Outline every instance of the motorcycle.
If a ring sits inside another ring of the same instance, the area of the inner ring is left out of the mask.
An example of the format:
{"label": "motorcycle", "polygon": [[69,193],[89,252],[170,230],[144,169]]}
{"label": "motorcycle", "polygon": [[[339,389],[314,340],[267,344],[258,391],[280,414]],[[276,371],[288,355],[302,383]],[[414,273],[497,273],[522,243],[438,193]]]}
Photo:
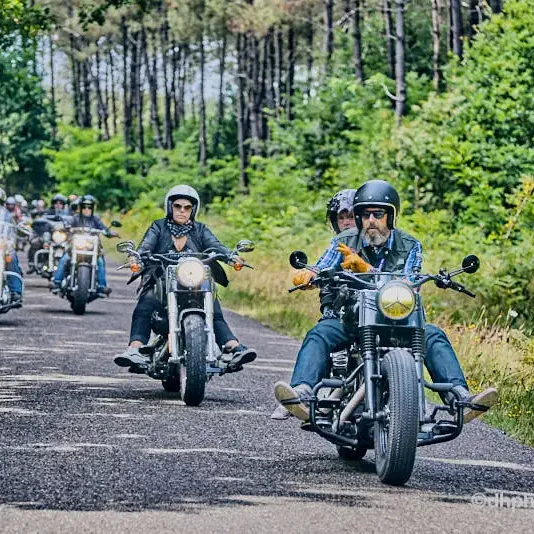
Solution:
{"label": "motorcycle", "polygon": [[[87,304],[99,298],[97,291],[97,261],[101,252],[100,235],[105,234],[107,230],[83,227],[74,227],[69,229],[69,240],[66,253],[70,256],[66,269],[67,274],[62,282],[58,293],[61,298],[67,298],[71,304],[71,308],[76,315],[81,315],[85,313]],[[112,221],[111,226],[118,227],[123,226],[117,221]]]}
{"label": "motorcycle", "polygon": [[[214,376],[218,376],[235,371],[221,360],[222,353],[216,342],[213,325],[214,302],[216,294],[215,272],[218,280],[227,283],[226,274],[217,260],[231,262],[233,254],[254,251],[254,244],[246,239],[237,244],[235,251],[228,255],[209,249],[201,253],[138,254],[131,240],[117,244],[117,251],[128,254],[129,262],[117,268],[130,267],[134,273],[128,284],[132,282],[144,273],[152,272],[154,283],[154,295],[165,311],[164,316],[155,312],[152,317],[151,327],[154,334],[148,345],[140,348],[140,352],[149,357],[148,368],[138,371],[162,382],[163,388],[169,392],[178,393],[187,406],[198,406],[204,398],[206,382]],[[254,268],[245,263],[245,267]]]}
{"label": "motorcycle", "polygon": [[30,243],[31,229],[31,218],[27,216],[24,216],[21,221],[17,224],[17,228],[16,241],[15,247],[16,251],[24,251],[26,247]]}
{"label": "motorcycle", "polygon": [[0,222],[0,314],[6,313],[12,309],[19,308],[23,305],[20,301],[12,302],[11,293],[6,283],[8,277],[15,277],[19,279],[24,286],[23,278],[17,272],[6,270],[6,266],[11,260],[11,256],[15,251],[15,243],[17,226],[6,222]]}
{"label": "motorcycle", "polygon": [[32,222],[32,226],[35,236],[32,241],[32,246],[42,246],[34,254],[34,267],[37,274],[47,279],[51,279],[55,271],[60,260],[66,251],[68,239],[68,235],[64,219],[60,216],[38,218]]}
{"label": "motorcycle", "polygon": [[[425,317],[421,296],[417,290],[426,283],[432,281],[440,288],[454,290],[475,298],[473,293],[451,278],[461,273],[475,273],[481,264],[475,255],[464,257],[461,268],[448,272],[443,269],[437,274],[416,274],[408,281],[393,273],[356,273],[326,269],[318,273],[312,283],[331,292],[335,297],[333,306],[338,311],[345,329],[353,338],[354,344],[344,352],[331,354],[331,375],[316,384],[309,402],[310,421],[303,424],[303,428],[313,431],[337,446],[339,456],[344,459],[361,460],[369,449],[375,449],[376,471],[381,481],[393,485],[401,485],[407,482],[412,474],[417,447],[453,440],[462,433],[464,408],[486,411],[486,407],[462,401],[451,383],[429,383],[424,380],[425,338]],[[450,393],[456,398],[452,405],[435,405],[428,415],[424,388],[444,395]],[[290,264],[297,269],[315,269],[308,265],[305,252],[295,251],[290,255]],[[451,416],[445,420],[437,416],[445,411]],[[295,286],[290,292],[305,286]]]}

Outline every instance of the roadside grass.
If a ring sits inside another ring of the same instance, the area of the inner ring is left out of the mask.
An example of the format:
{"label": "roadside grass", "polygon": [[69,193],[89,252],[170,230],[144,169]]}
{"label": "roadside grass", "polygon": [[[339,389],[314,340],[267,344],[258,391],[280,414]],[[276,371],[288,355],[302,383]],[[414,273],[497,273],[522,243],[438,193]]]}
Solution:
{"label": "roadside grass", "polygon": [[[495,387],[499,393],[499,403],[483,416],[484,420],[524,443],[534,446],[534,338],[522,329],[513,327],[513,315],[509,312],[491,323],[485,318],[484,307],[475,309],[465,296],[442,291],[429,284],[422,291],[428,320],[442,327],[448,334],[456,350],[471,391],[478,392],[487,387]],[[282,333],[302,339],[307,330],[312,327],[320,316],[317,290],[288,293],[295,272],[288,264],[289,253],[303,239],[300,235],[292,239],[278,240],[275,246],[263,243],[255,251],[246,255],[247,262],[255,266],[255,270],[243,269],[239,273],[227,268],[231,282],[228,288],[221,288],[219,294],[223,306],[254,319]],[[122,239],[132,238],[138,243],[151,221],[161,215],[161,211],[154,210],[127,217],[123,217]],[[230,246],[236,243],[235,230],[218,217],[202,217],[221,240]],[[327,235],[304,246],[311,262],[315,261],[330,241]],[[458,323],[455,310],[465,307],[464,316],[472,315],[471,320]],[[114,250],[115,241],[106,245],[106,251]],[[113,258],[119,261],[125,256],[112,253]],[[434,252],[428,248],[425,255],[432,258]],[[442,255],[444,251],[436,251],[436,256]],[[444,312],[443,302],[447,303]]]}

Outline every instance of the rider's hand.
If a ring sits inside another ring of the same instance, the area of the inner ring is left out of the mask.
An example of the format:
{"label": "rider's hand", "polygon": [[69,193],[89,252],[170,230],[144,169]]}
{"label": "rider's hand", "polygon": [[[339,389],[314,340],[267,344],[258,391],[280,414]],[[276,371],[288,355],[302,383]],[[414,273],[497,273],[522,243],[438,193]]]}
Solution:
{"label": "rider's hand", "polygon": [[338,244],[337,250],[344,256],[344,260],[341,264],[341,267],[346,270],[350,270],[354,272],[362,273],[367,272],[371,270],[372,266],[365,261],[360,256],[347,246],[343,244]]}
{"label": "rider's hand", "polygon": [[120,234],[118,232],[114,231],[110,231],[109,233],[109,237],[120,237]]}
{"label": "rider's hand", "polygon": [[234,270],[238,271],[242,270],[243,267],[245,263],[245,260],[241,257],[237,255],[233,255],[232,258],[233,265],[231,266],[235,269]]}
{"label": "rider's hand", "polygon": [[305,289],[315,289],[315,285],[310,285],[310,282],[314,279],[316,275],[314,272],[308,270],[304,270],[298,272],[293,279],[293,284],[296,286],[302,285],[306,285]]}

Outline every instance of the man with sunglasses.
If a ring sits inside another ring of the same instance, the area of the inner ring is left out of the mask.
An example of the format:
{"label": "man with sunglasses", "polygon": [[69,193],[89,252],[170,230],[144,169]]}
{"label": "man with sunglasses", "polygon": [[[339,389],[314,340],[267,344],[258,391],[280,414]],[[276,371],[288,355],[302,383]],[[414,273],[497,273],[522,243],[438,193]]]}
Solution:
{"label": "man with sunglasses", "polygon": [[[420,271],[422,263],[422,244],[417,240],[395,226],[400,207],[400,199],[396,190],[387,182],[380,180],[372,180],[363,184],[356,192],[354,199],[354,213],[356,226],[337,235],[338,245],[336,254],[332,255],[330,264],[322,267],[342,268],[356,272],[382,271],[399,273],[407,277]],[[332,306],[334,296],[326,291],[321,291],[321,309],[323,316],[306,336],[298,354],[290,385],[282,382],[275,383],[275,397],[290,413],[303,420],[308,419],[309,413],[304,400],[312,394],[312,389],[320,380],[328,375],[329,353],[346,345],[353,339],[345,333],[342,323]],[[435,325],[427,324],[425,334],[427,349],[425,363],[433,382],[451,382],[464,401],[490,407],[498,400],[495,388],[488,388],[477,395],[471,395],[456,355],[445,333]],[[484,412],[465,409],[464,422],[468,422]],[[454,395],[448,394],[443,400],[449,403],[454,400]]]}
{"label": "man with sunglasses", "polygon": [[[164,202],[166,217],[152,222],[137,250],[141,253],[164,254],[170,252],[201,252],[211,248],[228,256],[232,252],[221,243],[205,224],[196,221],[196,216],[200,207],[200,199],[196,190],[188,185],[179,185],[169,189]],[[147,274],[144,278],[139,298],[132,317],[129,346],[124,353],[118,355],[114,360],[118,366],[128,367],[135,372],[143,372],[147,365],[147,359],[140,354],[139,348],[148,343],[151,331],[151,317],[154,312],[163,312],[159,301],[155,298],[153,288],[155,280]],[[222,360],[232,371],[240,371],[243,365],[255,361],[256,351],[240,343],[229,327],[223,315],[219,300],[215,298],[213,323],[216,342],[223,350]],[[221,266],[215,261],[212,266],[212,274],[215,281],[223,284],[227,283]],[[232,262],[237,271],[242,266],[243,260],[238,256],[234,256]]]}

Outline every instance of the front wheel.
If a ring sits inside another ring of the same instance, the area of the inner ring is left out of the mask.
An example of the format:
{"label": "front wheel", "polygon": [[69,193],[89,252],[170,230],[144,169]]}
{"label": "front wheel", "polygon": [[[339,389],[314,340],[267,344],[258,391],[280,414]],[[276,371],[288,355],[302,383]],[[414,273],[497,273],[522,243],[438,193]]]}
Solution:
{"label": "front wheel", "polygon": [[381,365],[381,371],[382,379],[379,386],[379,409],[385,413],[385,418],[375,423],[374,434],[376,465],[377,474],[382,482],[393,485],[401,485],[407,482],[411,475],[415,460],[419,426],[419,400],[417,375],[415,362],[411,354],[403,350],[395,349],[386,354]]}
{"label": "front wheel", "polygon": [[83,264],[78,266],[77,273],[76,288],[73,293],[72,308],[76,315],[83,315],[86,309],[86,305],[89,297],[89,292],[91,281],[91,266],[89,265]]}
{"label": "front wheel", "polygon": [[180,368],[180,384],[182,395],[182,399],[186,405],[193,406],[197,406],[203,401],[207,374],[206,369],[207,337],[205,330],[205,323],[204,318],[199,315],[192,314],[185,317],[183,321],[183,335],[185,354],[185,362]]}

